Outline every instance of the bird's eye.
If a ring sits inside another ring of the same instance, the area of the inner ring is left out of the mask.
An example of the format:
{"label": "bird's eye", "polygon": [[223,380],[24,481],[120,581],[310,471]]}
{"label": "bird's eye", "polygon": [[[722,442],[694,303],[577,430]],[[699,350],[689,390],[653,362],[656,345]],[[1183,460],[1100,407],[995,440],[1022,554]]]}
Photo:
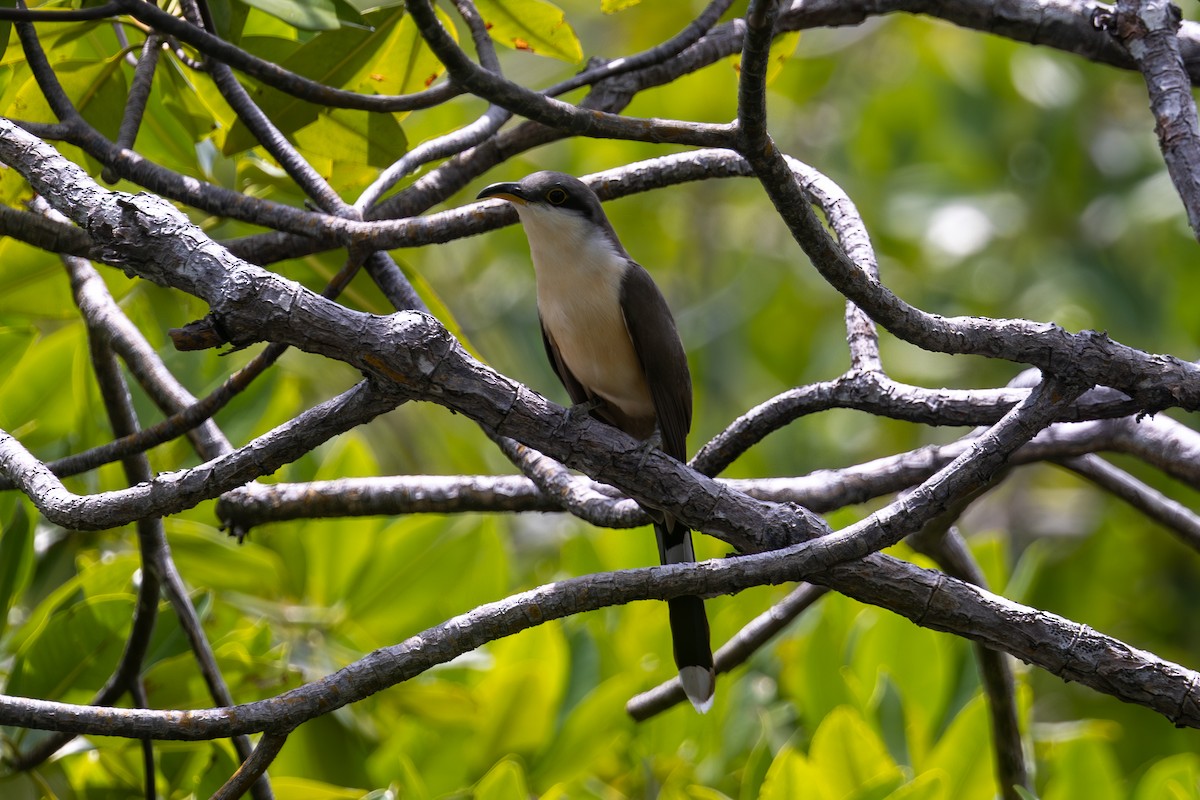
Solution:
{"label": "bird's eye", "polygon": [[556,206],[561,205],[567,200],[568,195],[562,188],[553,188],[547,192],[546,199],[549,203]]}

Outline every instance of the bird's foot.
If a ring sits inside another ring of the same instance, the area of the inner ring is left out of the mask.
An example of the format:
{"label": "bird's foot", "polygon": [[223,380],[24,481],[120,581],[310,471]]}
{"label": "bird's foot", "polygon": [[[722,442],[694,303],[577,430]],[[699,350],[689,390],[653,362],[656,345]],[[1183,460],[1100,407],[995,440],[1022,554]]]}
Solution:
{"label": "bird's foot", "polygon": [[661,432],[656,429],[654,433],[648,438],[644,440],[640,448],[640,459],[638,465],[639,472],[643,468],[650,455],[656,450],[660,450],[662,445],[662,439]]}
{"label": "bird's foot", "polygon": [[594,397],[585,401],[573,405],[568,408],[566,414],[568,422],[572,422],[589,415],[591,411],[598,409],[604,405],[604,400],[598,397]]}

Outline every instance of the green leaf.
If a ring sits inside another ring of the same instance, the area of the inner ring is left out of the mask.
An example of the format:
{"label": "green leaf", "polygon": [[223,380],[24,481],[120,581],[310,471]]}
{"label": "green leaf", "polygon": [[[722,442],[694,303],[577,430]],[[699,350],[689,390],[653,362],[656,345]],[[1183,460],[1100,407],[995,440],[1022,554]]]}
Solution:
{"label": "green leaf", "polygon": [[923,773],[897,789],[887,796],[886,800],[951,800],[947,792],[947,781],[942,773],[934,771]]}
{"label": "green leaf", "polygon": [[628,735],[629,720],[624,711],[624,703],[637,689],[637,676],[627,671],[601,684],[592,691],[572,710],[563,724],[551,737],[549,749],[542,754],[532,775],[536,784],[558,783],[585,776],[593,764],[607,754],[617,750]]}
{"label": "green leaf", "polygon": [[137,556],[131,553],[108,558],[96,558],[96,551],[89,550],[80,555],[76,560],[75,574],[60,584],[34,607],[23,624],[11,633],[10,646],[17,650],[24,648],[33,639],[39,636],[55,615],[63,613],[81,598],[95,598],[105,595],[121,594],[133,597],[132,575],[139,563]]}
{"label": "green leaf", "polygon": [[[801,35],[799,31],[794,31],[781,34],[773,39],[770,48],[765,81],[768,86],[777,78],[786,62],[794,53],[798,45]],[[730,61],[736,70],[740,71],[741,55],[730,56]]]}
{"label": "green leaf", "polygon": [[953,641],[943,634],[916,626],[900,616],[874,610],[865,610],[859,620],[868,621],[857,641],[852,659],[852,666],[869,701],[877,697],[876,686],[883,674],[889,676],[899,695],[903,707],[906,738],[913,760],[919,762],[930,747],[940,725],[947,715],[947,706],[953,694],[955,684],[956,648]]}
{"label": "green leaf", "polygon": [[1133,795],[1133,800],[1195,800],[1200,794],[1200,757],[1193,753],[1180,753],[1155,762],[1141,778]]}
{"label": "green leaf", "polygon": [[130,595],[110,596],[93,597],[77,603],[50,618],[45,626],[19,648],[6,690],[8,694],[45,699],[70,699],[84,700],[103,684],[118,662],[133,613],[134,601]]}
{"label": "green leaf", "polygon": [[523,798],[531,796],[525,778],[524,772],[520,764],[513,759],[505,758],[498,763],[476,784],[475,800],[508,800],[512,798]]}
{"label": "green leaf", "polygon": [[60,439],[75,434],[77,416],[82,408],[73,383],[75,359],[85,347],[83,325],[78,323],[66,326],[34,342],[14,368],[0,384],[0,396],[5,399],[0,405],[0,427],[8,431],[35,432],[37,440]]}
{"label": "green leaf", "polygon": [[476,726],[477,740],[484,753],[535,752],[556,730],[557,713],[565,688],[568,665],[566,641],[559,622],[537,626],[489,645],[495,665],[482,676],[477,692],[479,708]]}
{"label": "green leaf", "polygon": [[786,696],[796,703],[805,722],[814,729],[836,706],[851,702],[852,698],[842,674],[847,643],[855,620],[861,612],[860,607],[840,597],[828,597],[804,617],[805,626],[810,628],[807,635],[781,642],[778,648],[779,656],[785,667],[780,676],[780,686]]}
{"label": "green leaf", "polygon": [[642,0],[601,0],[601,11],[606,14],[613,14],[639,4]]}
{"label": "green leaf", "polygon": [[403,130],[393,115],[343,109],[332,109],[319,115],[316,121],[298,132],[295,137],[297,145],[306,152],[329,158],[336,164],[343,163],[384,168],[402,156],[406,150],[407,141]]}
{"label": "green leaf", "polygon": [[747,756],[743,770],[743,776],[740,787],[739,800],[753,800],[760,796],[765,778],[772,761],[772,755],[768,740],[768,736],[764,733]]}
{"label": "green leaf", "polygon": [[126,73],[123,68],[123,55],[119,54],[104,60],[73,60],[56,64],[55,71],[64,89],[87,121],[111,139],[115,139],[118,133],[127,97]]}
{"label": "green leaf", "polygon": [[[0,262],[5,266],[0,272],[0,313],[10,312],[12,318],[23,320],[39,316],[57,319],[69,319],[72,315],[73,304],[68,282],[64,280],[62,266],[45,257],[45,253],[6,236],[0,243]],[[31,325],[23,324],[19,327],[0,327],[0,366],[4,367],[0,375],[5,375],[35,336],[38,330]],[[1,171],[5,179],[14,174],[20,186],[18,196],[29,197],[33,192],[16,171],[10,169]]]}
{"label": "green leaf", "polygon": [[1123,800],[1126,796],[1121,773],[1110,742],[1098,737],[1090,736],[1054,744],[1054,767],[1047,779],[1042,796],[1043,800],[1070,800],[1085,796],[1090,800]]}
{"label": "green leaf", "polygon": [[[354,87],[356,91],[380,94],[408,94],[428,88],[444,71],[444,66],[428,47],[411,17],[405,15],[385,42],[372,62],[358,74]],[[439,8],[434,8],[445,29],[457,40],[457,32],[450,18]],[[406,116],[408,112],[402,112],[398,116]]]}
{"label": "green leaf", "polygon": [[990,796],[994,793],[993,756],[990,744],[990,731],[985,700],[982,695],[976,695],[958,714],[923,763],[914,759],[914,766],[919,772],[942,770],[947,778],[948,796],[954,798],[963,797]]}
{"label": "green leaf", "polygon": [[0,637],[7,626],[8,613],[28,581],[33,565],[33,544],[34,524],[25,507],[25,502],[17,502],[10,518],[4,522],[0,537]]}
{"label": "green leaf", "polygon": [[827,777],[811,765],[805,756],[790,746],[785,746],[776,756],[766,774],[763,784],[760,800],[793,800],[798,797],[807,800],[840,800],[840,796],[828,786]]}
{"label": "green leaf", "polygon": [[480,352],[468,337],[467,332],[459,322],[452,309],[442,298],[423,272],[412,267],[406,260],[396,259],[397,264],[417,293],[425,302],[431,314],[438,319],[469,353],[477,359],[484,360]]}
{"label": "green leaf", "polygon": [[824,776],[837,797],[863,797],[865,792],[877,793],[884,786],[889,793],[904,780],[900,768],[894,763],[881,738],[864,720],[857,710],[848,706],[841,706],[826,717],[814,735],[809,754],[810,761]]}
{"label": "green leaf", "polygon": [[582,47],[572,27],[566,22],[565,15],[560,8],[547,0],[478,0],[477,5],[480,14],[488,26],[491,37],[503,45],[515,49],[555,58],[574,64],[583,60]]}
{"label": "green leaf", "polygon": [[277,800],[362,800],[365,793],[363,789],[354,789],[342,787],[320,781],[296,777],[286,777],[272,778],[272,786]]}
{"label": "green leaf", "polygon": [[[327,526],[307,526],[303,537],[327,540],[339,545],[361,536],[366,554],[356,553],[340,570],[341,578],[326,580],[317,597],[342,586],[344,590],[339,596],[347,617],[346,633],[355,630],[363,645],[377,646],[401,640],[483,602],[503,596],[508,560],[495,520],[483,518],[446,519],[434,516],[402,517],[380,529],[364,529],[363,521],[347,520],[347,537],[340,537]],[[322,565],[319,558],[327,549],[313,547],[308,556],[311,574],[334,569]],[[403,587],[409,602],[395,604],[396,587]],[[455,586],[455,592],[444,591],[449,586]]]}
{"label": "green leaf", "polygon": [[239,765],[232,748],[216,742],[183,742],[162,741],[154,743],[159,771],[172,791],[172,796],[210,797],[219,790],[228,777]]}
{"label": "green leaf", "polygon": [[235,44],[240,44],[243,28],[250,10],[247,4],[238,0],[209,0],[208,5],[215,24],[217,34],[222,38]]}
{"label": "green leaf", "polygon": [[334,0],[241,0],[245,3],[281,20],[298,29],[324,31],[338,29],[341,25]]}
{"label": "green leaf", "polygon": [[[392,10],[372,17],[373,29],[368,31],[358,27],[343,27],[321,33],[299,47],[279,64],[283,67],[328,86],[339,87],[357,84],[360,73],[373,70],[405,15],[402,10]],[[283,134],[290,135],[316,120],[321,107],[263,85],[254,93],[256,101],[264,113]],[[244,151],[258,142],[239,119],[233,126],[225,140],[222,151],[226,155]]]}
{"label": "green leaf", "polygon": [[175,562],[193,585],[216,592],[236,592],[254,596],[272,596],[281,592],[283,566],[277,555],[252,540],[239,544],[210,527],[193,525],[173,518],[168,527],[169,540]]}
{"label": "green leaf", "polygon": [[342,0],[348,5],[354,9],[361,15],[367,15],[368,13],[382,9],[400,7],[404,5],[405,0]]}

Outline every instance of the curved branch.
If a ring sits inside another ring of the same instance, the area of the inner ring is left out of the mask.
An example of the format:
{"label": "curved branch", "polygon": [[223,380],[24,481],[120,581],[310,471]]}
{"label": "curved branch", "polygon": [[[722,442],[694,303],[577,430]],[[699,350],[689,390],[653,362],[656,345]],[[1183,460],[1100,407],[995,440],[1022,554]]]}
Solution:
{"label": "curved branch", "polygon": [[263,731],[280,733],[413,677],[486,643],[568,615],[633,601],[735,592],[751,586],[813,579],[858,600],[888,608],[925,627],[959,635],[1005,651],[1063,678],[1148,708],[1180,726],[1200,727],[1200,704],[1192,694],[1200,674],[1048,612],[1020,605],[961,581],[878,553],[853,563],[818,567],[811,547],[788,554],[772,553],[693,564],[636,569],[563,580],[473,609],[394,646],[377,650],[324,678],[269,699],[230,708],[190,710],[107,709],[0,695],[0,724],[90,734],[140,738],[202,740]]}
{"label": "curved branch", "polygon": [[116,0],[122,10],[149,27],[190,45],[211,58],[226,64],[280,91],[318,105],[381,112],[412,111],[436,106],[460,94],[461,90],[451,84],[444,84],[410,95],[387,95],[361,94],[327,86],[284,69],[273,63],[259,58],[161,9],[147,0]]}
{"label": "curved branch", "polygon": [[631,118],[583,109],[554,99],[506,80],[480,67],[470,60],[445,30],[427,0],[409,0],[407,7],[422,36],[445,66],[454,81],[471,93],[512,112],[565,132],[601,138],[630,139],[663,143],[689,144],[696,146],[726,146],[731,144],[731,127],[725,126],[669,120]]}

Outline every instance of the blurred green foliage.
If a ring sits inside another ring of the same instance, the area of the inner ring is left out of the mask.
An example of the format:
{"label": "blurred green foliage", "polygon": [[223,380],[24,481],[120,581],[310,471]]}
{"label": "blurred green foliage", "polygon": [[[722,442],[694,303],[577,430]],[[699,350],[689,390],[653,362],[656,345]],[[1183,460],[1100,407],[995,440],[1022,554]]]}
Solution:
{"label": "blurred green foliage", "polygon": [[[986,707],[968,644],[832,595],[720,685],[714,710],[704,718],[683,707],[637,726],[623,714],[625,699],[671,675],[665,609],[646,603],[595,612],[518,634],[296,730],[270,771],[278,798],[819,798],[969,800],[995,797]],[[850,29],[806,31],[771,83],[771,130],[784,150],[824,171],[854,198],[876,244],[884,281],[909,301],[931,312],[1054,320],[1070,329],[1101,328],[1128,345],[1192,358],[1200,331],[1195,246],[1157,151],[1140,77],[923,18],[893,16]],[[275,695],[489,600],[564,577],[654,563],[648,531],[597,531],[565,517],[425,517],[302,522],[264,526],[238,547],[215,528],[211,502],[167,520],[169,539],[235,697],[242,702]],[[807,264],[753,181],[694,183],[611,203],[607,209],[629,250],[655,274],[675,308],[698,388],[693,450],[748,408],[791,386],[836,376],[847,367],[840,299]],[[1190,665],[1199,649],[1195,556],[1136,513],[1051,467],[1025,467],[979,504],[963,525],[994,589]],[[0,672],[6,692],[83,703],[104,683],[127,631],[139,574],[132,530],[70,534],[38,521],[31,505],[10,494],[0,499]],[[55,258],[8,239],[0,246],[0,424],[46,461],[105,441],[109,434],[66,278]],[[1041,798],[1198,798],[1197,734],[1174,730],[1162,717],[1021,668],[1022,711]],[[397,256],[468,344],[493,366],[557,400],[566,400],[543,358],[524,236],[518,228]],[[355,89],[406,92],[438,72],[393,2],[370,14],[374,31],[342,24],[354,14],[337,4],[256,2],[215,4],[226,35],[258,53]],[[585,55],[617,56],[656,44],[682,27],[700,4],[630,3],[561,2],[496,0],[480,6],[506,50],[501,55],[509,77],[539,87],[571,74]],[[298,205],[303,198],[235,123],[209,82],[164,55],[137,148],[149,160],[233,189]],[[434,407],[408,405],[278,471],[284,481],[400,473],[488,473],[512,469],[471,423]],[[403,148],[473,119],[484,106],[473,98],[371,125],[264,92],[260,100],[347,198]],[[958,435],[842,411],[796,422],[740,458],[729,476],[793,475],[886,455]],[[130,74],[107,24],[38,26],[67,91],[101,130],[115,130]],[[33,772],[0,777],[3,797],[124,798],[140,793],[140,753],[134,743],[86,739]],[[355,382],[353,369],[293,352],[216,419],[237,445]],[[104,270],[120,303],[194,393],[207,393],[249,356],[173,352],[163,332],[203,315],[199,301]],[[735,59],[635,97],[629,114],[727,122],[735,114]],[[207,707],[211,703],[169,609],[163,607],[146,671],[147,694],[155,708]],[[893,378],[933,386],[1002,386],[1019,366],[925,353],[883,336],[883,361]],[[540,167],[585,173],[665,153],[665,147],[627,142],[570,140],[519,156],[486,178],[509,181]],[[224,743],[155,745],[164,797],[209,796],[236,767],[231,747]],[[29,120],[51,120],[14,38],[0,63],[2,113]],[[715,642],[722,642],[787,590],[766,587],[709,603]],[[332,253],[275,265],[282,274],[317,289],[341,266]],[[120,488],[121,471],[113,465],[67,482],[79,493]],[[351,306],[387,314],[380,294],[361,282],[342,297]],[[196,463],[182,443],[151,453],[157,471]],[[248,234],[247,225],[194,215],[215,238]],[[1121,464],[1187,503],[1195,496],[1134,463]],[[0,196],[17,204],[29,191],[9,169],[2,173]],[[5,729],[6,744],[23,748],[43,734]],[[727,547],[708,539],[697,544],[702,557],[722,557]],[[860,507],[835,514],[838,525],[871,511]],[[147,399],[134,395],[145,420],[157,419]],[[76,148],[60,146],[68,156],[98,171]]]}

